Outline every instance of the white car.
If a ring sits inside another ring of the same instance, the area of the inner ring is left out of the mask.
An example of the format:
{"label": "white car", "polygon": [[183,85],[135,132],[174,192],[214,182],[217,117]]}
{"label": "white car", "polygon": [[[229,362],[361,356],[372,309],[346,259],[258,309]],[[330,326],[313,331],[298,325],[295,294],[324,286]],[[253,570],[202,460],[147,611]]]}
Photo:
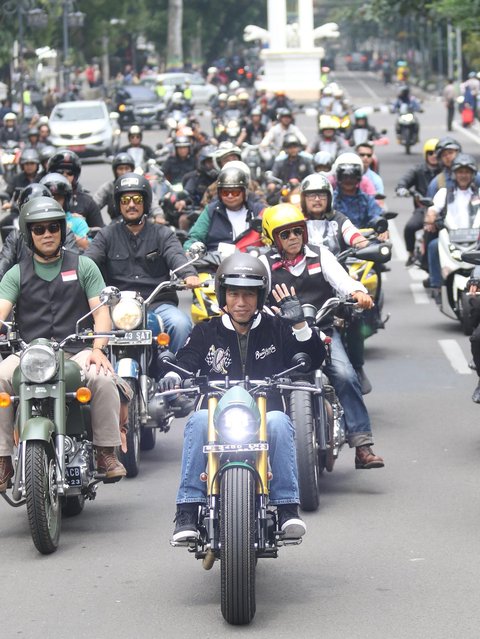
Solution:
{"label": "white car", "polygon": [[174,92],[176,87],[179,87],[181,91],[185,88],[187,80],[190,84],[192,92],[192,104],[208,104],[218,93],[218,88],[212,84],[206,83],[205,79],[200,75],[181,72],[173,72],[169,73],[165,73],[154,76],[146,76],[142,81],[143,85],[154,86],[161,81],[166,90],[163,100],[168,101]]}
{"label": "white car", "polygon": [[51,142],[54,147],[67,148],[84,157],[89,156],[110,155],[116,152],[119,147],[120,131],[118,124],[118,113],[109,113],[105,103],[101,100],[79,101],[65,102],[57,104],[52,111],[49,120]]}

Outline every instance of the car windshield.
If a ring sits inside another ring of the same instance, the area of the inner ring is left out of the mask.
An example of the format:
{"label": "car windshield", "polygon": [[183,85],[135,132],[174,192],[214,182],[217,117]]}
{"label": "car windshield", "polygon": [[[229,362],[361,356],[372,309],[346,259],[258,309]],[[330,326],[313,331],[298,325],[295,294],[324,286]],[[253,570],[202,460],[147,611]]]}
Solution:
{"label": "car windshield", "polygon": [[81,105],[74,107],[62,108],[62,106],[56,107],[52,113],[51,117],[51,121],[70,121],[87,120],[104,119],[105,115],[104,111],[100,105],[82,106]]}
{"label": "car windshield", "polygon": [[132,100],[137,101],[156,101],[157,99],[156,94],[152,90],[147,87],[143,86],[134,86],[123,89],[121,92],[121,96],[124,92],[128,96],[130,96]]}

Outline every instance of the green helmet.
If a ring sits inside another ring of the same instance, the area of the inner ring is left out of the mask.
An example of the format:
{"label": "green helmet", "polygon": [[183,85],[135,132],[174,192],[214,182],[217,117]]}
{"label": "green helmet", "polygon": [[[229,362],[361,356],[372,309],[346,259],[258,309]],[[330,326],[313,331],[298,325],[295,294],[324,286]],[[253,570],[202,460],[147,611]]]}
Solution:
{"label": "green helmet", "polygon": [[33,243],[29,226],[37,222],[54,221],[59,221],[61,224],[61,244],[64,244],[66,233],[66,216],[64,211],[60,204],[56,202],[53,198],[47,197],[36,197],[27,202],[20,211],[19,222],[20,229],[29,248],[33,250]]}

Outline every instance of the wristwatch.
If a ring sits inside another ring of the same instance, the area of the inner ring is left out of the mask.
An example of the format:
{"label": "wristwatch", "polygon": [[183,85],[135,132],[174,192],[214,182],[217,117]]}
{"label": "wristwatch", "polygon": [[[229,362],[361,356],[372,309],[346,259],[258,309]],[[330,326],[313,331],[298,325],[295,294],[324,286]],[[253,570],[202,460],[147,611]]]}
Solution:
{"label": "wristwatch", "polygon": [[93,347],[92,350],[98,350],[102,351],[102,353],[106,356],[108,356],[108,347],[105,345],[101,347]]}

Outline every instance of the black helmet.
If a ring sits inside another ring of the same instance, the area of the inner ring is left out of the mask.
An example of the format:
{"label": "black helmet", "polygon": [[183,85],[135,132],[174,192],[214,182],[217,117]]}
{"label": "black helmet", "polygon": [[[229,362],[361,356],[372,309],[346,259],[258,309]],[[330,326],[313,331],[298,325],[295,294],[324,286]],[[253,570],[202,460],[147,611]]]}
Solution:
{"label": "black helmet", "polygon": [[57,195],[65,197],[63,207],[66,212],[69,208],[70,200],[73,190],[69,180],[64,175],[57,173],[48,173],[40,179],[40,184],[48,188],[53,198]]}
{"label": "black helmet", "polygon": [[50,145],[46,145],[41,148],[39,152],[39,158],[42,165],[43,165],[49,161],[52,156],[56,153],[56,149],[55,147]]}
{"label": "black helmet", "polygon": [[33,136],[39,136],[39,131],[37,127],[33,127],[29,128],[27,135],[29,138]]}
{"label": "black helmet", "polygon": [[24,237],[28,247],[41,255],[34,247],[33,241],[29,227],[33,224],[38,222],[57,221],[61,222],[61,245],[64,243],[66,234],[66,217],[63,208],[51,197],[36,197],[29,200],[20,210],[19,222],[20,230]]}
{"label": "black helmet", "polygon": [[20,209],[28,202],[32,199],[38,197],[52,197],[50,190],[44,185],[40,183],[34,182],[27,186],[22,190],[16,203],[19,209]]}
{"label": "black helmet", "polygon": [[296,146],[300,147],[301,143],[298,137],[293,133],[288,133],[284,136],[283,143],[283,148],[286,148],[290,146]]}
{"label": "black helmet", "polygon": [[127,152],[118,152],[114,157],[112,161],[112,167],[115,179],[117,177],[116,173],[116,169],[122,165],[126,165],[131,167],[132,173],[135,167],[135,162],[131,155]]}
{"label": "black helmet", "polygon": [[130,126],[129,130],[128,131],[128,138],[129,138],[133,135],[139,135],[141,140],[143,136],[143,132],[141,128],[141,127],[135,124],[135,125]]}
{"label": "black helmet", "polygon": [[465,153],[458,153],[453,162],[451,168],[453,172],[460,168],[466,168],[470,169],[474,173],[478,171],[477,164],[475,159],[472,155]]}
{"label": "black helmet", "polygon": [[76,184],[81,172],[81,163],[77,154],[69,149],[60,149],[52,156],[50,158],[47,165],[47,173],[60,173],[65,170],[69,170],[73,173],[74,177],[73,183]]}
{"label": "black helmet", "polygon": [[227,162],[227,164],[220,172],[217,182],[217,191],[222,188],[240,188],[246,191],[248,187],[248,177],[244,171],[236,167],[229,167]]}
{"label": "black helmet", "polygon": [[279,121],[282,117],[286,116],[293,117],[292,113],[290,109],[286,107],[282,107],[277,110],[277,118]]}
{"label": "black helmet", "polygon": [[20,158],[20,165],[22,166],[26,163],[34,163],[38,165],[40,164],[40,159],[38,153],[35,149],[31,148],[25,148],[22,152]]}
{"label": "black helmet", "polygon": [[211,178],[215,178],[218,174],[218,170],[213,166],[209,169],[205,168],[205,163],[208,159],[213,161],[217,148],[213,145],[208,145],[200,148],[197,157],[197,164],[199,171],[205,174]]}
{"label": "black helmet", "polygon": [[443,151],[452,149],[458,151],[456,152],[461,152],[462,148],[459,142],[450,136],[447,136],[440,139],[437,143],[435,149],[435,154],[439,160]]}
{"label": "black helmet", "polygon": [[124,194],[134,192],[138,192],[142,194],[144,199],[144,208],[143,215],[147,215],[149,214],[152,202],[152,190],[150,184],[146,178],[138,174],[131,172],[121,176],[114,182],[114,197],[116,214],[121,215],[119,198]]}
{"label": "black helmet", "polygon": [[269,290],[269,278],[267,270],[263,263],[257,258],[247,253],[235,252],[234,254],[226,258],[218,267],[215,277],[215,291],[219,306],[222,310],[226,303],[226,288],[231,286],[236,287],[253,287],[258,289],[257,308],[259,310],[263,309]]}

